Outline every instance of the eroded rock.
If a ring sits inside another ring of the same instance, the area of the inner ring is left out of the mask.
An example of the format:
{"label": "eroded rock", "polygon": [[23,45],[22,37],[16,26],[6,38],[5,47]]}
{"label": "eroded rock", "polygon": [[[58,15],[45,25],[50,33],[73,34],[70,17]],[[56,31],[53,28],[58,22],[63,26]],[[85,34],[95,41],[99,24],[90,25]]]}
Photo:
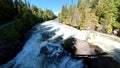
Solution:
{"label": "eroded rock", "polygon": [[62,42],[62,44],[63,48],[67,51],[71,53],[73,54],[71,55],[75,55],[79,57],[94,57],[108,54],[104,52],[103,51],[103,50],[97,46],[93,45],[92,45],[89,43],[83,40],[78,39],[74,38],[69,38],[65,40]]}

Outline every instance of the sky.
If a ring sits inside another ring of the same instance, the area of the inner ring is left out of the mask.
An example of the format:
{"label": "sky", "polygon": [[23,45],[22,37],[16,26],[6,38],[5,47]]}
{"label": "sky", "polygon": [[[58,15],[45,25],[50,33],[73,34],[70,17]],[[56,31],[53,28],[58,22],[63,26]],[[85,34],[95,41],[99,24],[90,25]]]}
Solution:
{"label": "sky", "polygon": [[62,7],[63,4],[67,4],[68,7],[71,3],[72,5],[72,1],[73,1],[73,4],[75,4],[79,1],[78,0],[28,0],[26,1],[30,1],[28,2],[32,5],[38,6],[37,7],[42,9],[43,10],[47,9],[46,8],[51,10],[55,13],[54,14],[58,15],[59,12],[60,14]]}

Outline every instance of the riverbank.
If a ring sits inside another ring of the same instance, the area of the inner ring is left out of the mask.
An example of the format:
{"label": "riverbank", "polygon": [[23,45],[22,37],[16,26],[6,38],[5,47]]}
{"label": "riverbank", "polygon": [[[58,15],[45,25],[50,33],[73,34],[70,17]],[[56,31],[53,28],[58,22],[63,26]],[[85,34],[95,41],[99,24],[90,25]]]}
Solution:
{"label": "riverbank", "polygon": [[[3,68],[5,67],[6,68],[12,67],[14,68],[18,67],[23,68],[28,68],[32,67],[37,68],[43,67],[41,68],[75,68],[73,67],[79,68],[83,68],[84,66],[84,59],[78,60],[72,58],[69,53],[68,53],[62,48],[61,44],[61,40],[67,39],[67,38],[71,37],[71,36],[81,40],[83,40],[90,43],[98,46],[105,52],[111,55],[112,59],[110,58],[105,58],[85,60],[90,62],[87,63],[91,62],[90,65],[93,63],[96,63],[97,66],[106,66],[113,68],[119,68],[119,64],[120,65],[118,62],[120,61],[119,52],[120,54],[120,38],[114,36],[101,33],[95,31],[91,31],[87,30],[80,31],[74,28],[61,23],[56,22],[53,20],[49,21],[46,21],[46,22],[35,25],[32,29],[32,35],[28,40],[22,50],[17,55],[15,58],[6,64],[2,65]],[[116,66],[111,66],[108,64],[113,64]],[[100,63],[101,65],[98,64]],[[116,65],[114,64],[117,63]],[[97,68],[99,67],[95,67]],[[102,68],[104,67],[100,67]],[[94,67],[94,64],[93,65]]]}
{"label": "riverbank", "polygon": [[[0,65],[5,63],[8,62],[8,61],[13,59],[20,50],[21,52],[21,50],[23,47],[26,41],[30,36],[31,31],[30,31],[33,26],[37,23],[38,23],[37,20],[32,23],[29,21],[29,24],[27,24],[23,22],[22,21],[21,19],[17,19],[14,23],[11,24],[7,23],[10,24],[5,26],[1,28],[0,29]],[[41,22],[42,24],[42,21]]]}

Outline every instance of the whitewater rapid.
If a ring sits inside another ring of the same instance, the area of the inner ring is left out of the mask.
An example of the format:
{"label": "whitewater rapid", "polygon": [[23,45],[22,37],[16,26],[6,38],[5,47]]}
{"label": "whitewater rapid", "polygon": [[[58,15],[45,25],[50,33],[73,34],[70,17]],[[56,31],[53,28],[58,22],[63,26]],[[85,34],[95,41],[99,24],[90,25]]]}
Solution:
{"label": "whitewater rapid", "polygon": [[[74,67],[78,68],[82,68],[83,67],[83,63],[82,61],[84,60],[79,60],[73,59],[70,55],[70,54],[63,50],[62,46],[61,45],[61,39],[69,37],[71,34],[72,36],[74,32],[69,32],[69,30],[67,30],[67,27],[65,27],[61,29],[60,28],[59,26],[58,28],[56,24],[56,28],[55,26],[54,28],[55,24],[54,25],[50,24],[47,24],[47,23],[57,23],[56,21],[52,20],[53,21],[49,21],[45,22],[46,24],[44,24],[45,23],[35,25],[32,29],[32,33],[30,38],[29,39],[26,43],[21,52],[12,60],[6,64],[2,65],[1,68],[10,68],[8,67],[17,68],[74,68]],[[66,34],[63,33],[68,33]]]}
{"label": "whitewater rapid", "polygon": [[[107,52],[112,54],[111,55],[115,54],[110,52],[113,50],[113,47],[116,48],[118,49],[117,53],[119,51],[120,47],[120,39],[119,39],[115,37],[115,39],[118,39],[118,41],[113,41],[114,44],[109,46],[110,47],[112,47],[112,48],[108,49],[107,49],[108,47],[102,45],[102,42],[105,41],[100,39],[104,39],[99,36],[105,36],[106,38],[107,39],[103,38],[109,42],[104,43],[106,44],[104,45],[108,45],[110,40],[106,37],[110,35],[107,35],[99,33],[98,34],[94,33],[94,31],[80,31],[72,27],[65,25],[61,23],[56,22],[56,20],[50,20],[52,21],[43,22],[45,23],[40,23],[34,26],[31,31],[32,32],[31,36],[24,46],[22,50],[14,59],[10,61],[6,64],[2,65],[0,68],[32,68],[83,68],[84,66],[83,60],[79,60],[73,59],[70,55],[72,54],[67,53],[63,48],[61,45],[61,40],[72,36],[81,40],[85,40],[93,44],[99,43],[97,44],[102,46],[99,46]],[[120,61],[119,56],[120,55],[114,55],[114,58]],[[94,38],[93,36],[95,35],[93,34],[97,34],[95,36]],[[97,35],[99,37],[96,37]],[[96,41],[93,41],[94,40]],[[116,46],[113,46],[114,45]]]}

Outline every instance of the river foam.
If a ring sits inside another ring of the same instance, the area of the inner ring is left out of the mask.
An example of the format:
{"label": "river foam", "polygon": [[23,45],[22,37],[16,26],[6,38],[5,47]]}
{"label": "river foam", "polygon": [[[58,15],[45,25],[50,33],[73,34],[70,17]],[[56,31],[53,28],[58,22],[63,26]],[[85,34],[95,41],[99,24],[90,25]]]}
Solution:
{"label": "river foam", "polygon": [[[106,52],[111,54],[115,60],[119,62],[120,61],[119,54],[115,54],[115,53],[120,52],[119,47],[120,49],[120,39],[116,37],[111,37],[108,35],[100,33],[93,31],[85,30],[87,31],[80,31],[72,27],[65,25],[61,23],[57,23],[57,22],[52,20],[44,23],[35,25],[32,29],[31,32],[32,32],[31,36],[24,46],[22,50],[14,59],[10,61],[6,64],[2,65],[1,68],[34,68],[84,68],[85,66],[83,61],[84,61],[83,59],[79,60],[77,60],[73,58],[69,55],[72,55],[68,53],[62,48],[61,44],[61,40],[72,36],[73,37],[77,38],[81,40],[84,40],[92,44],[97,45],[101,45],[98,47],[100,47]],[[102,36],[105,36],[103,40]],[[102,42],[105,40],[106,40],[106,42]],[[114,49],[119,49],[115,51]],[[117,41],[115,40],[116,38],[117,40]],[[111,43],[111,44],[109,43],[110,41]],[[105,43],[105,47],[104,45]],[[108,48],[110,49],[107,49]]]}

